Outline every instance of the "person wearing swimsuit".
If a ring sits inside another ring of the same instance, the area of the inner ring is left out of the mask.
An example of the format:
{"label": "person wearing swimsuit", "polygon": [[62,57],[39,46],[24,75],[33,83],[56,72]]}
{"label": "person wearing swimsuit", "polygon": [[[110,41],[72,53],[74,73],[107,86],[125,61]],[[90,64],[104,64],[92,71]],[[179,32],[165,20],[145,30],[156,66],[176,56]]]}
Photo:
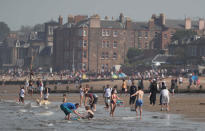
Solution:
{"label": "person wearing swimsuit", "polygon": [[121,99],[118,97],[116,92],[114,91],[116,90],[112,90],[111,95],[111,105],[110,116],[114,117],[112,116],[114,116],[114,112],[116,107],[116,103],[118,99],[119,100]]}
{"label": "person wearing swimsuit", "polygon": [[134,94],[130,96],[132,97],[133,96],[137,96],[136,105],[136,113],[138,116],[138,109],[137,109],[139,105],[140,115],[140,119],[142,115],[142,111],[143,99],[144,91],[143,93],[142,89],[140,85],[138,88],[138,91]]}

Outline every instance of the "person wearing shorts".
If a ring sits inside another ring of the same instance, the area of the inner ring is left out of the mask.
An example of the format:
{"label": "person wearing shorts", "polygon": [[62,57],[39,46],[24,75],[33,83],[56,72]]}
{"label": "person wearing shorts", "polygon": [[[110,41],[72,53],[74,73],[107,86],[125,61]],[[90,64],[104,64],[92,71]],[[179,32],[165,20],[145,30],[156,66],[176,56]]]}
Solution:
{"label": "person wearing shorts", "polygon": [[109,109],[109,107],[111,95],[112,88],[108,87],[110,86],[108,84],[104,90],[104,94],[103,95],[105,99],[105,109]]}
{"label": "person wearing shorts", "polygon": [[96,106],[98,99],[98,98],[97,94],[95,94],[89,93],[90,94],[86,93],[88,94],[85,94],[85,102],[86,104],[88,97],[89,99],[89,104],[92,110],[95,111],[96,111]]}
{"label": "person wearing shorts", "polygon": [[139,85],[138,90],[135,94],[131,95],[131,98],[133,96],[137,96],[136,105],[136,113],[138,116],[138,108],[139,106],[140,114],[140,119],[142,116],[142,109],[143,101],[143,97],[144,93],[141,86],[140,87]]}
{"label": "person wearing shorts", "polygon": [[66,116],[65,119],[70,120],[70,115],[72,112],[80,117],[84,117],[75,110],[78,109],[79,105],[77,102],[76,104],[70,103],[64,103],[60,105],[61,110],[65,113]]}

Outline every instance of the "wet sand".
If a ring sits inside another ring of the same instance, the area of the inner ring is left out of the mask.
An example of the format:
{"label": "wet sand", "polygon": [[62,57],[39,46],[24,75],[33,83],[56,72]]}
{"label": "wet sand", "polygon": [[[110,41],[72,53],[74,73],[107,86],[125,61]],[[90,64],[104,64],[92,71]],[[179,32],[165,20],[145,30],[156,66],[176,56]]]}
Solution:
{"label": "wet sand", "polygon": [[[170,112],[162,111],[164,113],[179,114],[184,115],[185,119],[189,119],[189,120],[205,122],[205,96],[204,94],[196,93],[189,93],[191,94],[185,93],[187,94],[175,94],[174,96],[170,96]],[[10,85],[8,86],[0,86],[0,99],[13,100],[19,99],[18,98],[19,86]],[[159,100],[159,95],[158,93],[156,104],[155,106],[150,106],[149,101],[148,94],[146,93],[144,97],[144,102],[143,109],[147,111],[154,112],[162,112],[160,111]],[[121,81],[113,81],[115,82],[109,81],[102,81],[100,82],[89,82],[89,85],[96,89],[102,90],[102,86],[106,84],[110,84],[112,86],[111,87],[116,84],[119,86],[121,85]],[[57,93],[53,94],[54,93],[50,94],[49,99],[51,101],[61,102],[62,100],[62,93]],[[79,94],[73,93],[67,95],[67,101],[72,101],[79,102]],[[26,95],[25,100],[30,100],[35,101],[38,97],[39,99],[39,94],[35,94],[32,96]],[[119,93],[119,97],[121,98],[125,101],[125,105],[128,106],[129,100],[129,95],[126,96],[124,95],[121,96]],[[104,99],[103,101],[102,93],[99,94],[99,99],[98,104],[104,104]],[[58,85],[58,89],[56,90],[64,90],[66,89],[66,85]],[[180,87],[186,89],[186,86],[189,82],[185,81],[184,85]],[[145,81],[145,89],[148,87],[149,83]],[[73,84],[72,83],[69,87],[74,90],[75,88]],[[167,86],[170,87],[169,79],[167,79]],[[50,86],[53,90],[53,85],[48,85],[49,88]],[[201,80],[202,85],[204,85],[203,80]],[[85,85],[86,83],[82,84]]]}

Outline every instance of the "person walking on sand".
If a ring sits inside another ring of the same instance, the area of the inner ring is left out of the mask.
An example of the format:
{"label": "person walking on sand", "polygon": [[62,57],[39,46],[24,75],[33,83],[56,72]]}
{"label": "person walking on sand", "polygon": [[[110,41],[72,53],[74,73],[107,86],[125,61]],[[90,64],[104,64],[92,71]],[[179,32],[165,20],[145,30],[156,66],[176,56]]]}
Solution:
{"label": "person walking on sand", "polygon": [[122,93],[126,94],[127,92],[127,85],[125,79],[123,79],[122,87],[122,91],[121,94],[124,94]]}
{"label": "person walking on sand", "polygon": [[163,107],[165,106],[167,111],[169,111],[169,92],[165,85],[164,84],[163,82],[162,84],[162,89],[160,93],[161,99],[161,111],[163,111]]}
{"label": "person walking on sand", "polygon": [[130,88],[130,99],[129,102],[131,111],[133,108],[133,106],[135,102],[136,96],[132,96],[132,98],[131,95],[133,95],[135,92],[136,94],[137,88],[134,84],[134,81],[132,81],[132,84]]}
{"label": "person walking on sand", "polygon": [[150,104],[154,106],[156,101],[157,87],[157,83],[155,79],[153,79],[153,80],[150,87],[150,92],[149,90],[150,93],[150,97],[149,95],[150,100]]}
{"label": "person walking on sand", "polygon": [[82,118],[84,116],[82,115],[75,110],[78,109],[79,105],[78,103],[75,104],[71,103],[64,103],[60,105],[61,110],[65,113],[66,117],[65,115],[65,119],[70,120],[71,114],[72,112],[78,116]]}
{"label": "person walking on sand", "polygon": [[114,117],[112,116],[114,116],[114,112],[117,104],[117,100],[121,100],[117,95],[116,91],[114,90],[112,90],[111,95],[111,106],[110,110],[111,108],[110,112],[110,116]]}
{"label": "person walking on sand", "polygon": [[24,101],[25,93],[24,87],[21,87],[20,89],[19,98],[19,102],[23,103],[24,105]]}
{"label": "person walking on sand", "polygon": [[112,87],[111,89],[108,84],[104,90],[104,94],[103,94],[105,101],[105,109],[109,109],[110,102],[111,96]]}
{"label": "person walking on sand", "polygon": [[142,109],[143,101],[143,97],[144,93],[141,86],[139,86],[138,89],[138,91],[134,94],[130,96],[137,96],[136,105],[136,115],[138,115],[138,108],[139,106],[140,114],[140,118],[142,115]]}

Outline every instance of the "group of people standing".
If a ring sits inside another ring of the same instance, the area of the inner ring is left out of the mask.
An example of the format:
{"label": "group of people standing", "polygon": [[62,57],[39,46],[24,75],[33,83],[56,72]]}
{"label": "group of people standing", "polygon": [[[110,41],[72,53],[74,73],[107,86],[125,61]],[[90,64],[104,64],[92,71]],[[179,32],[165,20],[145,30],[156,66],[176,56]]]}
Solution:
{"label": "group of people standing", "polygon": [[[24,98],[26,94],[27,93],[31,95],[29,96],[33,96],[34,90],[35,89],[34,84],[32,80],[28,81],[30,80],[26,80],[25,85],[26,86],[22,86],[20,87],[19,96],[19,100],[17,101],[24,103]],[[43,98],[43,100],[48,100],[50,90],[46,86],[41,79],[38,79],[38,81],[36,81],[36,88],[39,92],[40,96],[40,98]]]}

